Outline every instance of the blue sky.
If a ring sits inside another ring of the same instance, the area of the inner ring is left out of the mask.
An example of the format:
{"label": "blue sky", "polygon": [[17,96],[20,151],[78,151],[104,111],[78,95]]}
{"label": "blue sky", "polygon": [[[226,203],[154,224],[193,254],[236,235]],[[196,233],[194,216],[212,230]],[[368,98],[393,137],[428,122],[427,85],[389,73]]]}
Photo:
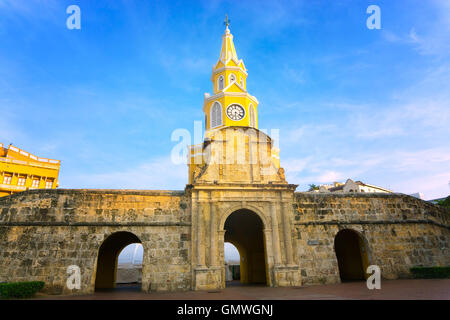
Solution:
{"label": "blue sky", "polygon": [[[229,15],[238,56],[243,59],[249,74],[246,89],[259,100],[259,128],[280,130],[281,165],[285,168],[288,182],[299,184],[298,191],[306,190],[310,183],[322,184],[351,178],[405,193],[421,192],[429,199],[446,196],[450,191],[450,3],[446,0],[372,1],[126,1],[0,0],[0,142],[13,144],[37,155],[61,160],[60,188],[183,189],[187,181],[187,166],[171,164],[170,153],[176,142],[171,141],[171,133],[179,127],[193,132],[194,121],[203,121],[203,93],[212,91],[211,70],[219,55],[225,12]],[[81,8],[81,30],[68,30],[66,8],[74,3]],[[368,30],[366,8],[373,3],[381,8],[381,30]]]}

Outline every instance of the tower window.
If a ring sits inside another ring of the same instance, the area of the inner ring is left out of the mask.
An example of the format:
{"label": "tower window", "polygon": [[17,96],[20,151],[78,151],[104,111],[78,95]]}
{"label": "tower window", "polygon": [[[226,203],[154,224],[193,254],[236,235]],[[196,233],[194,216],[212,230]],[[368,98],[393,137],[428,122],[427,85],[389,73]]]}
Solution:
{"label": "tower window", "polygon": [[224,86],[224,78],[221,74],[221,76],[219,76],[218,81],[218,90],[223,90]]}
{"label": "tower window", "polygon": [[230,84],[236,81],[236,76],[234,74],[230,74],[229,81]]}
{"label": "tower window", "polygon": [[215,102],[212,107],[211,110],[210,118],[211,120],[211,126],[209,127],[213,128],[218,126],[222,124],[222,111],[221,106],[219,102]]}
{"label": "tower window", "polygon": [[252,127],[256,127],[256,115],[254,107],[251,103],[249,106],[249,126]]}

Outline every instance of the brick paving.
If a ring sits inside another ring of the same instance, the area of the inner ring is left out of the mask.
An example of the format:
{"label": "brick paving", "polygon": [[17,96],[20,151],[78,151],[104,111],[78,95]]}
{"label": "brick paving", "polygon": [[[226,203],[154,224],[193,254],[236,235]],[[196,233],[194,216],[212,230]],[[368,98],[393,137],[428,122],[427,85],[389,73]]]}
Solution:
{"label": "brick paving", "polygon": [[97,292],[91,295],[61,296],[40,295],[35,298],[40,299],[69,300],[163,300],[342,300],[347,299],[380,300],[415,299],[450,300],[450,279],[404,279],[400,280],[382,280],[380,290],[368,290],[365,282],[351,282],[338,284],[296,287],[283,287],[273,288],[262,286],[243,286],[236,282],[230,283],[225,289],[216,291],[204,291],[141,293],[140,286],[132,285],[123,285],[114,290]]}

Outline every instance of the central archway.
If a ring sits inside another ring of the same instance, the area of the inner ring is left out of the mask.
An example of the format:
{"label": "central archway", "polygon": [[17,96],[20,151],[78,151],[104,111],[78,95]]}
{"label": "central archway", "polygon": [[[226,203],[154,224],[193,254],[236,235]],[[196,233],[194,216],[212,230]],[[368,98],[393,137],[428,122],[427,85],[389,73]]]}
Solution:
{"label": "central archway", "polygon": [[268,283],[267,279],[266,252],[264,235],[263,230],[263,222],[257,214],[247,209],[241,209],[234,212],[227,217],[224,226],[225,233],[223,241],[232,243],[239,250],[240,260],[240,282],[243,284],[262,284],[266,285]]}
{"label": "central archway", "polygon": [[127,246],[134,243],[141,243],[140,239],[137,236],[130,232],[116,232],[107,237],[99,248],[95,281],[95,290],[100,289],[112,289],[116,287],[116,282],[118,258],[121,251]]}

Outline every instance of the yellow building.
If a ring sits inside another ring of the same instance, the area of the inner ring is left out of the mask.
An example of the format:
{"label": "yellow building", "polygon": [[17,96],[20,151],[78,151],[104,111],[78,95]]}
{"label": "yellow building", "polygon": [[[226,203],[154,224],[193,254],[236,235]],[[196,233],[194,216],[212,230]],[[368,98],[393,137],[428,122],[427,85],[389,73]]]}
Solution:
{"label": "yellow building", "polygon": [[60,165],[60,160],[56,160],[38,157],[16,147],[11,145],[7,148],[4,148],[2,143],[0,143],[0,197],[27,190],[32,189],[55,189],[58,185],[58,177]]}

